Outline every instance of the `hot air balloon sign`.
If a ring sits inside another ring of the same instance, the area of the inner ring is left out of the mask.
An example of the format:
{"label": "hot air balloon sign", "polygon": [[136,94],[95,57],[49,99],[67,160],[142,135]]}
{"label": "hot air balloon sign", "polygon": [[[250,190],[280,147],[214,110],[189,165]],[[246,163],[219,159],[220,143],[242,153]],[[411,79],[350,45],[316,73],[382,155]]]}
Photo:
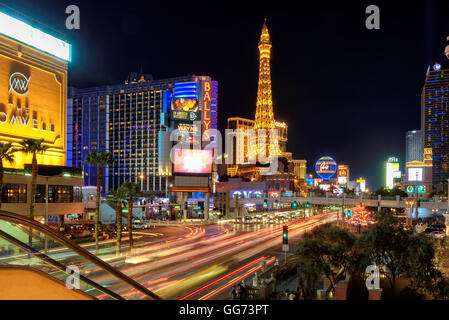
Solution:
{"label": "hot air balloon sign", "polygon": [[324,180],[325,181],[329,181],[334,175],[337,171],[337,164],[335,160],[332,157],[328,156],[324,156],[320,158],[319,158],[315,165],[315,170],[318,176]]}

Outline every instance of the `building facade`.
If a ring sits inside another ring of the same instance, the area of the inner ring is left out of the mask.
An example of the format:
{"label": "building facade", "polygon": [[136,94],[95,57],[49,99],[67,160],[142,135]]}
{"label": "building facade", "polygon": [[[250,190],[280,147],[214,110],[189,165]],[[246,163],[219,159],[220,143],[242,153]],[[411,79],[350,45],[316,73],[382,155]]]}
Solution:
{"label": "building facade", "polygon": [[[38,166],[36,182],[36,193],[34,211],[35,218],[43,222],[46,216],[56,223],[63,221],[62,216],[72,214],[83,214],[82,189],[83,184],[81,171],[66,166],[67,130],[66,124],[67,114],[67,74],[68,64],[71,60],[71,47],[68,43],[42,31],[41,26],[35,27],[36,21],[28,22],[0,12],[0,142],[12,144],[14,148],[19,147],[18,143],[26,139],[42,140],[41,145],[48,147],[44,152],[36,154]],[[2,204],[2,210],[28,216],[31,205],[32,161],[33,155],[20,152],[14,152],[14,163],[4,162]]]}
{"label": "building facade", "polygon": [[433,187],[438,191],[443,191],[447,190],[447,180],[449,177],[449,67],[436,64],[432,67],[428,67],[424,87],[422,92],[421,109],[421,128],[423,136],[423,148],[432,148],[433,155],[432,174],[432,179]]}
{"label": "building facade", "polygon": [[[73,89],[69,92],[68,107],[69,137],[68,141],[69,151],[68,160],[72,166],[84,168],[84,179],[86,185],[96,185],[97,173],[97,168],[82,163],[89,152],[105,150],[112,154],[113,164],[103,171],[103,192],[117,188],[127,180],[139,184],[144,192],[148,192],[156,194],[166,194],[168,186],[168,175],[159,173],[159,154],[160,146],[159,133],[167,128],[167,119],[170,115],[171,96],[177,83],[192,83],[201,82],[203,78],[207,78],[210,82],[210,77],[199,77],[193,75],[159,80],[154,80],[150,75],[132,73],[124,84],[81,89]],[[206,110],[196,110],[201,112],[200,118],[187,120],[201,120],[203,127],[216,128],[217,120],[216,91],[211,94],[215,99],[215,104]],[[197,117],[199,112],[181,111],[176,111],[176,116],[182,117],[194,113]]]}
{"label": "building facade", "polygon": [[422,131],[420,130],[412,130],[414,131],[410,131],[406,132],[406,162],[415,161],[423,161],[423,140]]}

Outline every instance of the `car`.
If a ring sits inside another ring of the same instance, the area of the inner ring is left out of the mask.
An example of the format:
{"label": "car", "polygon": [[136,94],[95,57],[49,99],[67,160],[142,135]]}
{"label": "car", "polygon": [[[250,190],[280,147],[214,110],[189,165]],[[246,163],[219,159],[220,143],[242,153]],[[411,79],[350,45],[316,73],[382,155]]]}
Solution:
{"label": "car", "polygon": [[148,229],[149,227],[148,225],[140,221],[138,223],[137,221],[133,223],[132,226],[133,229]]}
{"label": "car", "polygon": [[444,239],[446,236],[445,232],[439,231],[434,231],[430,233],[427,235],[433,238],[440,239]]}
{"label": "car", "polygon": [[253,219],[249,216],[245,216],[243,220],[243,223],[246,224],[252,223],[251,219],[252,220]]}

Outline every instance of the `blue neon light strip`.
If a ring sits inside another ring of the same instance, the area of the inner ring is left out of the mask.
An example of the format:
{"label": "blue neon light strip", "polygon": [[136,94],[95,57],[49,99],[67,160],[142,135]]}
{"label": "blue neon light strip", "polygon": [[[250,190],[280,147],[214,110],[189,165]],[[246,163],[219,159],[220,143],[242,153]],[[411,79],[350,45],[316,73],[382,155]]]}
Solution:
{"label": "blue neon light strip", "polygon": [[175,83],[174,90],[174,97],[177,98],[194,99],[198,99],[198,83],[196,82],[185,82],[183,83]]}

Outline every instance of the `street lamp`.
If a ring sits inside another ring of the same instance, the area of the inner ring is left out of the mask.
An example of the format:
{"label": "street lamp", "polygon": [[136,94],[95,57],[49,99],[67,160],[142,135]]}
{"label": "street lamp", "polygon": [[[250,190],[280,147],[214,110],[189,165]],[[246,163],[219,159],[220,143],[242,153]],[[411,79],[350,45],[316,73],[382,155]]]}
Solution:
{"label": "street lamp", "polygon": [[415,198],[405,198],[404,200],[407,210],[408,208],[407,222],[407,226],[412,226],[412,219],[413,209],[415,205],[417,199]]}

